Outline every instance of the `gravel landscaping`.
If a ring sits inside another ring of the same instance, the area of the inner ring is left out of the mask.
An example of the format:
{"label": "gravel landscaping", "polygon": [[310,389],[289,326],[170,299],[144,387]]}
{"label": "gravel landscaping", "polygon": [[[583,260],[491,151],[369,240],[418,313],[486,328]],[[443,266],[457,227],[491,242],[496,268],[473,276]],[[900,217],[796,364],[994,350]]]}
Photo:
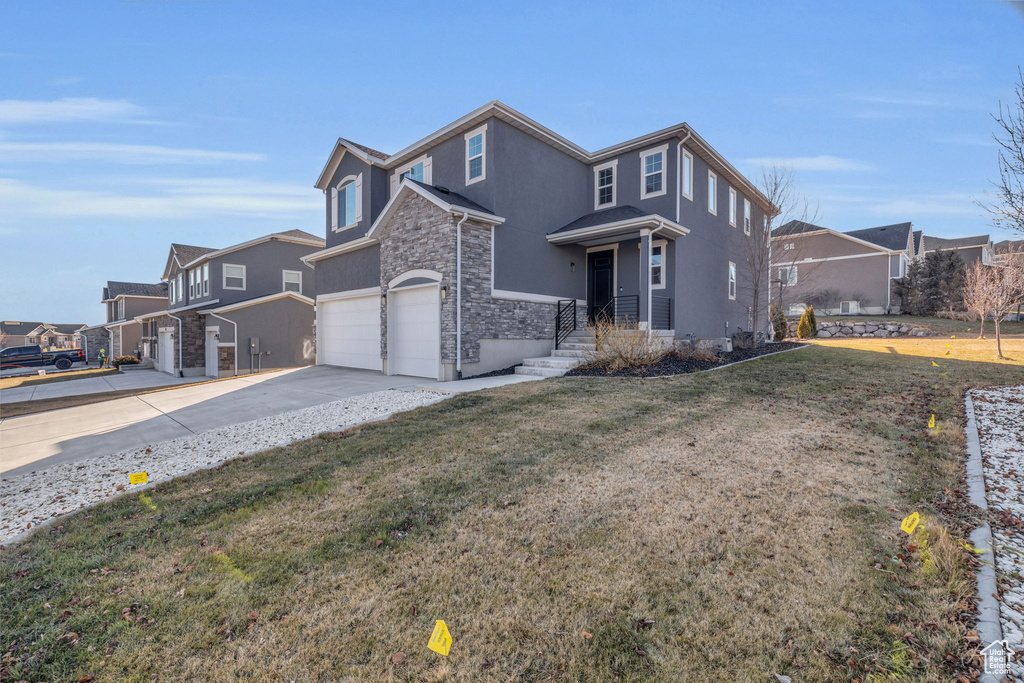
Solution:
{"label": "gravel landscaping", "polygon": [[[5,544],[41,524],[126,492],[136,492],[156,483],[199,469],[210,468],[229,459],[308,438],[324,432],[338,431],[363,422],[382,419],[393,414],[444,400],[447,396],[437,392],[386,390],[259,419],[147,446],[61,465],[0,481],[0,544]],[[128,479],[129,473],[148,471],[148,485],[130,485]]]}
{"label": "gravel landscaping", "polygon": [[638,368],[624,368],[614,372],[601,367],[579,367],[569,371],[566,376],[615,377],[665,377],[707,370],[758,357],[802,347],[807,344],[793,342],[779,342],[775,343],[766,343],[752,349],[736,349],[730,352],[718,353],[716,360],[700,360],[681,357],[671,353],[656,363]]}
{"label": "gravel landscaping", "polygon": [[[1010,648],[1019,653],[1024,652],[1024,386],[972,390],[970,395],[974,404],[984,468],[986,495],[991,513],[997,572],[1000,588],[1000,614],[1004,637]],[[1024,680],[1024,659],[1019,655],[1010,666],[1017,680]]]}

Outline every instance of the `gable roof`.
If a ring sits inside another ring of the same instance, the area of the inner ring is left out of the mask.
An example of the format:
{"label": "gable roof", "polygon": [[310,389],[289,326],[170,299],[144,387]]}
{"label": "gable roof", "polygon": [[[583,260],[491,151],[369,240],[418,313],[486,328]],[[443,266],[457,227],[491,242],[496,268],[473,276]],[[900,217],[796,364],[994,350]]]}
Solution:
{"label": "gable roof", "polygon": [[925,251],[929,251],[959,249],[973,247],[981,247],[987,245],[990,241],[990,236],[986,234],[959,238],[943,238],[928,236],[923,236],[923,246]]}
{"label": "gable roof", "polygon": [[923,231],[918,230],[912,232],[914,243],[914,253],[917,254],[921,253],[922,245]]}
{"label": "gable roof", "polygon": [[993,248],[996,253],[1019,253],[1024,251],[1024,240],[1004,240],[995,244]]}
{"label": "gable roof", "polygon": [[380,230],[397,210],[401,203],[411,193],[415,193],[431,202],[443,211],[448,212],[465,214],[483,222],[496,225],[503,223],[505,219],[494,214],[488,209],[459,194],[438,186],[431,186],[408,178],[404,178],[395,194],[380,213],[367,233],[365,237],[369,239],[375,239]]}
{"label": "gable roof", "polygon": [[2,321],[0,324],[0,330],[6,334],[18,336],[25,336],[44,324],[40,322],[16,321]]}
{"label": "gable roof", "polygon": [[796,220],[792,220],[771,231],[771,237],[778,237],[811,232],[825,231],[830,229],[805,222]]}
{"label": "gable roof", "polygon": [[217,250],[214,248],[202,247],[172,243],[171,248],[177,258],[181,266],[198,258],[205,254],[210,253]]}
{"label": "gable roof", "polygon": [[901,223],[845,232],[845,235],[875,244],[891,251],[907,250],[912,229],[912,222]]}
{"label": "gable roof", "polygon": [[109,301],[121,296],[166,297],[168,288],[167,283],[162,282],[154,284],[116,281],[108,281],[103,294],[103,301]]}
{"label": "gable roof", "polygon": [[259,244],[268,241],[283,241],[322,247],[326,244],[324,239],[298,229],[273,233],[245,242],[218,249],[176,244],[172,243],[171,250],[163,276],[165,280],[170,276],[171,259],[176,259],[181,268],[190,268],[210,259]]}
{"label": "gable roof", "polygon": [[86,326],[83,324],[55,324],[51,326],[60,334],[74,334]]}
{"label": "gable roof", "polygon": [[542,141],[585,164],[591,164],[633,149],[638,149],[656,140],[672,137],[688,140],[694,151],[715,170],[730,176],[744,189],[745,193],[764,207],[770,206],[767,197],[686,123],[681,123],[592,152],[588,151],[498,100],[493,100],[392,155],[387,155],[339,137],[314,187],[324,190],[345,153],[351,152],[368,163],[390,169],[416,157],[426,148],[447,140],[475,127],[492,117],[496,118]]}

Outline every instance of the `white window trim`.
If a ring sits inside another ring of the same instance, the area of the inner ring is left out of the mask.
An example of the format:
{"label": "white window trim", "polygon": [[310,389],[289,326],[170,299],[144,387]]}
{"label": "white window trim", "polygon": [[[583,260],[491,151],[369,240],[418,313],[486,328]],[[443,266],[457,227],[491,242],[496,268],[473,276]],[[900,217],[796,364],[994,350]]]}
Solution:
{"label": "white window trim", "polygon": [[[345,176],[332,190],[332,230],[337,231],[345,230],[358,225],[362,218],[362,174]],[[341,219],[338,210],[338,197],[340,190],[351,183],[355,184],[356,213],[354,222],[341,226],[337,225]]]}
{"label": "white window trim", "polygon": [[786,286],[795,286],[798,282],[798,269],[796,265],[792,265],[788,266],[783,266],[779,268],[779,280],[782,280],[781,270],[787,270],[787,279],[782,283]]}
{"label": "white window trim", "polygon": [[[667,154],[669,146],[667,143],[658,147],[647,149],[639,153],[640,161],[640,196],[641,200],[661,196],[667,194],[668,178],[667,170],[668,164]],[[662,155],[662,168],[660,172],[662,179],[661,190],[650,193],[646,193],[646,184],[645,161],[646,157],[659,153],[659,151]]]}
{"label": "white window trim", "polygon": [[737,292],[737,275],[736,264],[733,262],[729,262],[728,279],[728,298],[735,301]]}
{"label": "white window trim", "polygon": [[[859,315],[860,311],[859,306],[859,300],[852,300],[848,301],[840,301],[840,315]],[[845,313],[842,312],[842,308],[843,304],[849,305],[849,310]]]}
{"label": "white window trim", "polygon": [[[708,212],[717,216],[717,198],[718,176],[713,171],[709,170],[708,173]],[[713,178],[715,188],[713,193],[711,189],[711,182]]]}
{"label": "white window trim", "polygon": [[202,278],[203,288],[202,296],[206,296],[209,295],[210,286],[209,281],[209,263],[207,263],[202,266]]}
{"label": "white window trim", "polygon": [[125,299],[121,299],[118,303],[118,311],[119,315],[118,320],[125,320]]}
{"label": "white window trim", "polygon": [[178,298],[178,302],[184,300],[184,277],[182,272],[177,273],[176,282],[177,280],[176,289]]}
{"label": "white window trim", "polygon": [[425,154],[417,158],[400,167],[391,175],[390,182],[390,196],[394,196],[400,183],[403,174],[418,164],[423,163],[423,181],[425,184],[432,185],[432,157]]}
{"label": "white window trim", "polygon": [[[486,179],[487,149],[487,123],[475,129],[464,134],[465,162],[465,183],[467,186],[482,181]],[[478,135],[482,135],[481,142],[481,152],[479,156],[481,159],[481,175],[476,178],[470,179],[470,166],[469,145],[470,139]]]}
{"label": "white window trim", "polygon": [[[594,167],[594,209],[597,210],[604,208],[610,208],[616,206],[617,202],[617,192],[616,188],[617,182],[617,167],[618,159],[613,161]],[[609,168],[612,169],[612,181],[611,185],[612,193],[612,198],[610,203],[602,204],[599,203],[599,184],[598,184],[600,172]]]}
{"label": "white window trim", "polygon": [[729,224],[733,227],[737,227],[738,210],[737,199],[737,193],[734,187],[729,186]]}
{"label": "white window trim", "polygon": [[196,272],[194,268],[189,271],[189,298],[192,299],[196,296],[195,292]]}
{"label": "white window trim", "polygon": [[[688,200],[693,201],[693,178],[695,166],[692,154],[684,149],[683,154],[684,159],[688,159],[690,163],[690,170],[688,175],[686,172],[686,167],[685,163],[681,164],[682,181],[681,185],[682,196]],[[687,181],[689,181],[689,192],[687,189]]]}
{"label": "white window trim", "polygon": [[292,291],[285,288],[287,283],[286,276],[289,274],[298,274],[298,284],[299,288],[297,293],[302,294],[302,272],[294,270],[282,270],[282,291]]}
{"label": "white window trim", "polygon": [[[247,281],[246,266],[239,264],[222,264],[222,288],[226,290],[246,290]],[[226,269],[230,267],[242,268],[242,278],[243,282],[241,287],[231,287],[226,284],[226,281],[228,277]]]}
{"label": "white window trim", "polygon": [[752,214],[752,208],[750,200],[745,197],[743,199],[743,204],[744,210],[743,215],[744,233],[749,236],[751,234]]}
{"label": "white window trim", "polygon": [[[653,260],[653,249],[657,247],[661,247],[662,260],[661,267],[661,284],[651,284],[651,290],[662,290],[666,288],[667,274],[667,240],[653,240],[651,243],[651,257]],[[653,268],[653,263],[650,267]]]}

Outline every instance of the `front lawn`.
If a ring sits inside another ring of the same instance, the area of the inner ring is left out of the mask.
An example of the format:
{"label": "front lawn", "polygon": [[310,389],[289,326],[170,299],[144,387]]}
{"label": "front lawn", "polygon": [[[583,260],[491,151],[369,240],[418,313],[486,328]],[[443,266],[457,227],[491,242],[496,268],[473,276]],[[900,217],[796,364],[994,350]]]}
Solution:
{"label": "front lawn", "polygon": [[[973,336],[977,338],[980,322],[965,322],[927,316],[893,315],[885,315],[873,316],[866,315],[854,316],[836,316],[816,315],[817,321],[822,322],[828,321],[835,322],[860,323],[882,321],[921,326],[933,330],[941,335]],[[1003,336],[1024,336],[1024,321],[1006,321],[1001,324]],[[986,337],[991,338],[994,345],[994,324],[990,321],[986,321],[985,326]],[[790,319],[799,320],[798,316]]]}
{"label": "front lawn", "polygon": [[[944,356],[946,338],[932,338],[931,357],[820,345],[715,371],[654,380],[570,378],[520,384],[456,398],[347,433],[328,435],[245,458],[68,517],[0,553],[0,636],[5,648],[0,677],[12,680],[373,680],[770,681],[776,672],[800,680],[956,680],[976,659],[968,613],[975,590],[967,553],[943,535],[943,524],[960,536],[976,518],[957,495],[962,471],[962,390],[973,385],[1024,383],[1024,360],[997,364]],[[445,619],[455,641],[449,658],[425,647],[436,619]],[[918,534],[911,550],[898,524],[911,511],[922,512],[931,543]],[[906,340],[883,339],[896,349]]]}

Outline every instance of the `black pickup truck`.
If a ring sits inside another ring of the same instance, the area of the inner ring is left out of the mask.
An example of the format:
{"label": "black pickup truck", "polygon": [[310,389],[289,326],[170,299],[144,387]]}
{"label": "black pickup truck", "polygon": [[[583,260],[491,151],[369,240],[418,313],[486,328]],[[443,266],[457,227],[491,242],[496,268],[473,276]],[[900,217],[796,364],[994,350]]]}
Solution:
{"label": "black pickup truck", "polygon": [[87,363],[82,349],[63,349],[51,351],[43,351],[40,345],[10,347],[0,350],[0,369],[6,369],[18,367],[53,366],[61,370],[71,369],[73,362]]}

